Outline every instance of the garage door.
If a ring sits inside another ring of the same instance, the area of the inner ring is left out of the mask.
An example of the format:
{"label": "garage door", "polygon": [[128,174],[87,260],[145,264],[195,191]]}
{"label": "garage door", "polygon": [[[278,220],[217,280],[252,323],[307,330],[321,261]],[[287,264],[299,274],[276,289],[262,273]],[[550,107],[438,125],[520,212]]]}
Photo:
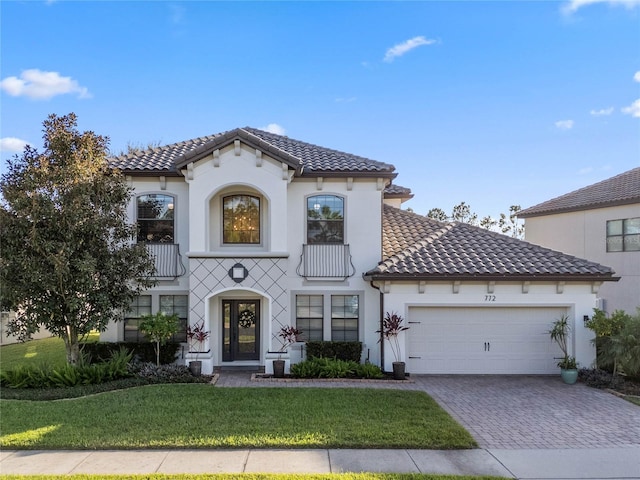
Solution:
{"label": "garage door", "polygon": [[407,371],[413,373],[436,374],[558,374],[557,362],[561,352],[555,343],[551,341],[547,332],[554,320],[567,313],[565,308],[547,307],[448,307],[444,308],[426,307],[411,307],[408,313],[408,321],[410,329],[407,333]]}

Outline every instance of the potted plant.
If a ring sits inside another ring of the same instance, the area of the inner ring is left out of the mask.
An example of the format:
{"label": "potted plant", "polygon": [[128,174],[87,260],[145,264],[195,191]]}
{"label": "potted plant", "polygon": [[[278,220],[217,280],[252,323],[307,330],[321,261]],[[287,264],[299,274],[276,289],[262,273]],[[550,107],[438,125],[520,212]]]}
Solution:
{"label": "potted plant", "polygon": [[552,341],[555,341],[561,349],[563,356],[557,364],[561,369],[561,379],[567,384],[574,384],[577,380],[578,374],[577,363],[574,357],[568,354],[568,339],[570,328],[567,315],[563,315],[558,319],[556,319],[552,325],[552,327],[548,332]]}
{"label": "potted plant", "polygon": [[196,376],[201,375],[202,363],[198,358],[199,353],[202,353],[202,349],[205,341],[210,337],[210,331],[204,329],[204,321],[200,320],[193,325],[188,324],[186,334],[189,345],[189,353],[195,353],[195,360],[189,362],[189,368],[192,374]]}
{"label": "potted plant", "polygon": [[282,359],[282,355],[287,352],[288,347],[292,345],[298,341],[298,337],[302,332],[292,326],[283,326],[278,334],[278,336],[281,346],[277,352],[278,354],[278,358],[273,360],[273,367],[274,377],[283,379],[285,370],[285,360]]}
{"label": "potted plant", "polygon": [[405,380],[405,362],[401,361],[400,356],[400,345],[398,337],[400,333],[409,329],[409,327],[402,325],[403,317],[393,312],[387,312],[383,320],[381,329],[375,332],[381,334],[380,343],[384,339],[388,340],[395,359],[393,363],[393,378],[396,380]]}

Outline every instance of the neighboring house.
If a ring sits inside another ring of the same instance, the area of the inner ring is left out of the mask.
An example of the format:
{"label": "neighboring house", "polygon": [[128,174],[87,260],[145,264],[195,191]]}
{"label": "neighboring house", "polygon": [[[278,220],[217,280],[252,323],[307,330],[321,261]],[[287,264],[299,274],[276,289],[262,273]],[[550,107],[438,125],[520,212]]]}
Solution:
{"label": "neighboring house", "polygon": [[633,314],[640,305],[640,166],[608,179],[547,201],[521,211],[518,216],[525,219],[525,237],[528,241],[612,267],[620,278],[620,282],[604,284],[599,291],[600,308],[610,313],[617,309]]}
{"label": "neighboring house", "polygon": [[[2,311],[0,314],[0,345],[11,344],[19,342],[18,337],[8,334],[7,331],[9,322],[16,318],[16,313],[12,311]],[[51,337],[52,335],[48,330],[41,326],[39,331],[32,335],[31,339],[35,340],[40,339]]]}
{"label": "neighboring house", "polygon": [[[292,324],[303,332],[303,340],[362,341],[364,359],[391,369],[391,349],[381,347],[379,333],[381,316],[392,310],[403,315],[411,329],[401,335],[402,356],[410,373],[555,373],[558,352],[546,333],[554,319],[568,314],[572,325],[571,351],[583,365],[595,359],[589,331],[583,324],[583,316],[591,314],[599,285],[614,278],[612,269],[467,225],[442,223],[396,208],[412,195],[410,190],[393,184],[395,166],[251,128],[243,128],[114,158],[110,162],[124,172],[135,192],[129,211],[131,219],[139,224],[138,242],[145,242],[156,258],[158,285],[136,300],[122,322],[111,325],[102,335],[103,340],[141,340],[138,325],[140,315],[161,311],[178,314],[184,327],[175,340],[185,341],[184,325],[202,322],[212,334],[199,355],[205,373],[219,367],[269,367],[268,352],[277,349],[280,327]],[[185,345],[183,362],[196,358]]]}

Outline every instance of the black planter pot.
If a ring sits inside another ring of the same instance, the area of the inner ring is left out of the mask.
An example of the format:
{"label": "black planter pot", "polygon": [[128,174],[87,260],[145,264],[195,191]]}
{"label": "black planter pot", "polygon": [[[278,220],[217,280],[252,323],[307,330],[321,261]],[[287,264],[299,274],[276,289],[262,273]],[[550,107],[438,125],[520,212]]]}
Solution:
{"label": "black planter pot", "polygon": [[190,361],[189,364],[189,368],[193,376],[199,376],[201,375],[202,367],[202,362],[200,361]]}
{"label": "black planter pot", "polygon": [[277,359],[273,361],[273,373],[274,377],[279,378],[284,378],[285,366],[285,360]]}
{"label": "black planter pot", "polygon": [[396,380],[404,380],[405,378],[405,362],[393,362],[393,379]]}

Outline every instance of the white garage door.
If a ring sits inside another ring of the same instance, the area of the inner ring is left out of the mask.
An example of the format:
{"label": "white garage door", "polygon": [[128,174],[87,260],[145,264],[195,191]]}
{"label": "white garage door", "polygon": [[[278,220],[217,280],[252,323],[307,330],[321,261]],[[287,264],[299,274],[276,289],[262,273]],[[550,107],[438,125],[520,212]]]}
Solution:
{"label": "white garage door", "polygon": [[546,307],[411,307],[408,314],[407,349],[407,371],[413,373],[436,374],[558,374],[557,362],[562,353],[555,343],[551,341],[547,332],[554,320],[567,313],[566,308]]}

